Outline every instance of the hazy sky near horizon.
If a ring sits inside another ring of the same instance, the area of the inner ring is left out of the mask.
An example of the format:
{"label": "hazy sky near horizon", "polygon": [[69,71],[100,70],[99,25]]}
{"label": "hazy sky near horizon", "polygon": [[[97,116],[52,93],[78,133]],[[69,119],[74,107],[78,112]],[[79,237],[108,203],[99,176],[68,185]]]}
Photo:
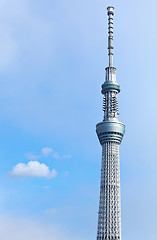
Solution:
{"label": "hazy sky near horizon", "polygon": [[101,152],[101,148],[95,132],[95,125],[103,119],[101,85],[104,80],[104,68],[108,66],[107,45],[107,21],[106,9],[108,5],[113,5],[115,9],[114,24],[114,65],[117,69],[117,80],[121,87],[121,91],[118,96],[120,114],[119,119],[126,124],[126,133],[120,148],[122,220],[122,239],[132,240],[147,239],[156,240],[157,190],[157,100],[157,57],[157,16],[156,12],[157,4],[155,0],[145,1],[119,1],[111,0],[104,1],[70,0],[46,1],[16,0],[0,0],[0,134],[0,163],[0,239],[9,240],[36,240],[87,240],[96,239],[99,195]]}

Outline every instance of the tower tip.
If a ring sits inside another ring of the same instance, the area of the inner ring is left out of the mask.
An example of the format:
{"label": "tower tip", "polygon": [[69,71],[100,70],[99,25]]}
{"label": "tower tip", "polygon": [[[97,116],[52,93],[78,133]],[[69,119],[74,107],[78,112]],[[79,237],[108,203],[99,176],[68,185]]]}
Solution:
{"label": "tower tip", "polygon": [[108,31],[109,29],[108,34],[109,34],[108,37],[108,50],[109,52],[108,51],[109,59],[109,67],[112,67],[113,65],[113,48],[114,50],[113,43],[113,19],[114,11],[114,7],[110,6],[107,9],[107,13],[109,17],[108,20]]}
{"label": "tower tip", "polygon": [[114,7],[112,6],[109,6],[107,7],[108,15],[110,14],[113,14],[114,16]]}

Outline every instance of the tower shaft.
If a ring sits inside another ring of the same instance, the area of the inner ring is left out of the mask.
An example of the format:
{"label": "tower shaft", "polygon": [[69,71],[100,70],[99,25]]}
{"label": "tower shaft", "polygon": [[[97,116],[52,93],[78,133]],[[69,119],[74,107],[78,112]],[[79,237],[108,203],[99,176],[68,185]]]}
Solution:
{"label": "tower shaft", "polygon": [[97,240],[111,240],[109,239],[117,240],[121,240],[121,221],[120,186],[120,177],[119,154],[119,146],[122,140],[125,131],[125,127],[123,123],[118,120],[118,104],[117,95],[120,91],[120,87],[116,80],[116,68],[113,67],[113,23],[114,7],[107,7],[109,19],[108,25],[109,24],[108,48],[109,52],[109,67],[106,68],[106,77],[105,81],[102,86],[102,94],[104,95],[103,104],[104,117],[103,121],[96,125],[96,130],[100,143],[102,146],[102,159],[101,174],[100,195],[98,221]]}
{"label": "tower shaft", "polygon": [[120,199],[120,183],[119,160],[119,144],[118,144],[114,142],[107,142],[102,145],[102,157],[101,180],[100,197],[99,208],[98,227],[97,236],[97,240],[112,239],[120,239],[121,231],[121,222]]}

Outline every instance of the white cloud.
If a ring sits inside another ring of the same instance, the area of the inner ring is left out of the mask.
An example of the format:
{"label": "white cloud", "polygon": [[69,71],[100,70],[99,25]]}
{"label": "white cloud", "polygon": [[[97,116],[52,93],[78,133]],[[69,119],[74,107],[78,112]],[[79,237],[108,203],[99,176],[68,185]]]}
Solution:
{"label": "white cloud", "polygon": [[49,167],[44,164],[37,161],[31,161],[26,164],[24,163],[18,163],[13,169],[10,173],[10,176],[17,177],[40,177],[53,178],[57,176],[57,172],[54,168],[51,172],[49,168]]}
{"label": "white cloud", "polygon": [[53,149],[48,147],[45,147],[41,149],[42,154],[45,156],[47,156],[53,152]]}

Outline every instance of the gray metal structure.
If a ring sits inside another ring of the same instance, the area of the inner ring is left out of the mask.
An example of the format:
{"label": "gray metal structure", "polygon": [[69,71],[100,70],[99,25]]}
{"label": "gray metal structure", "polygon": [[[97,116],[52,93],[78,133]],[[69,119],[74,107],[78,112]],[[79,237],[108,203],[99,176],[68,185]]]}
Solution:
{"label": "gray metal structure", "polygon": [[125,126],[123,123],[118,121],[118,104],[117,95],[120,91],[120,87],[116,80],[116,69],[113,65],[113,23],[114,7],[110,7],[107,8],[109,20],[108,21],[108,45],[109,65],[106,69],[106,77],[105,81],[102,86],[102,94],[104,95],[103,104],[104,117],[103,121],[96,125],[96,130],[100,143],[102,146],[102,159],[101,176],[100,195],[99,208],[98,219],[97,240],[121,240],[121,215],[120,192],[120,178],[119,155],[119,146],[122,140],[125,130]]}

